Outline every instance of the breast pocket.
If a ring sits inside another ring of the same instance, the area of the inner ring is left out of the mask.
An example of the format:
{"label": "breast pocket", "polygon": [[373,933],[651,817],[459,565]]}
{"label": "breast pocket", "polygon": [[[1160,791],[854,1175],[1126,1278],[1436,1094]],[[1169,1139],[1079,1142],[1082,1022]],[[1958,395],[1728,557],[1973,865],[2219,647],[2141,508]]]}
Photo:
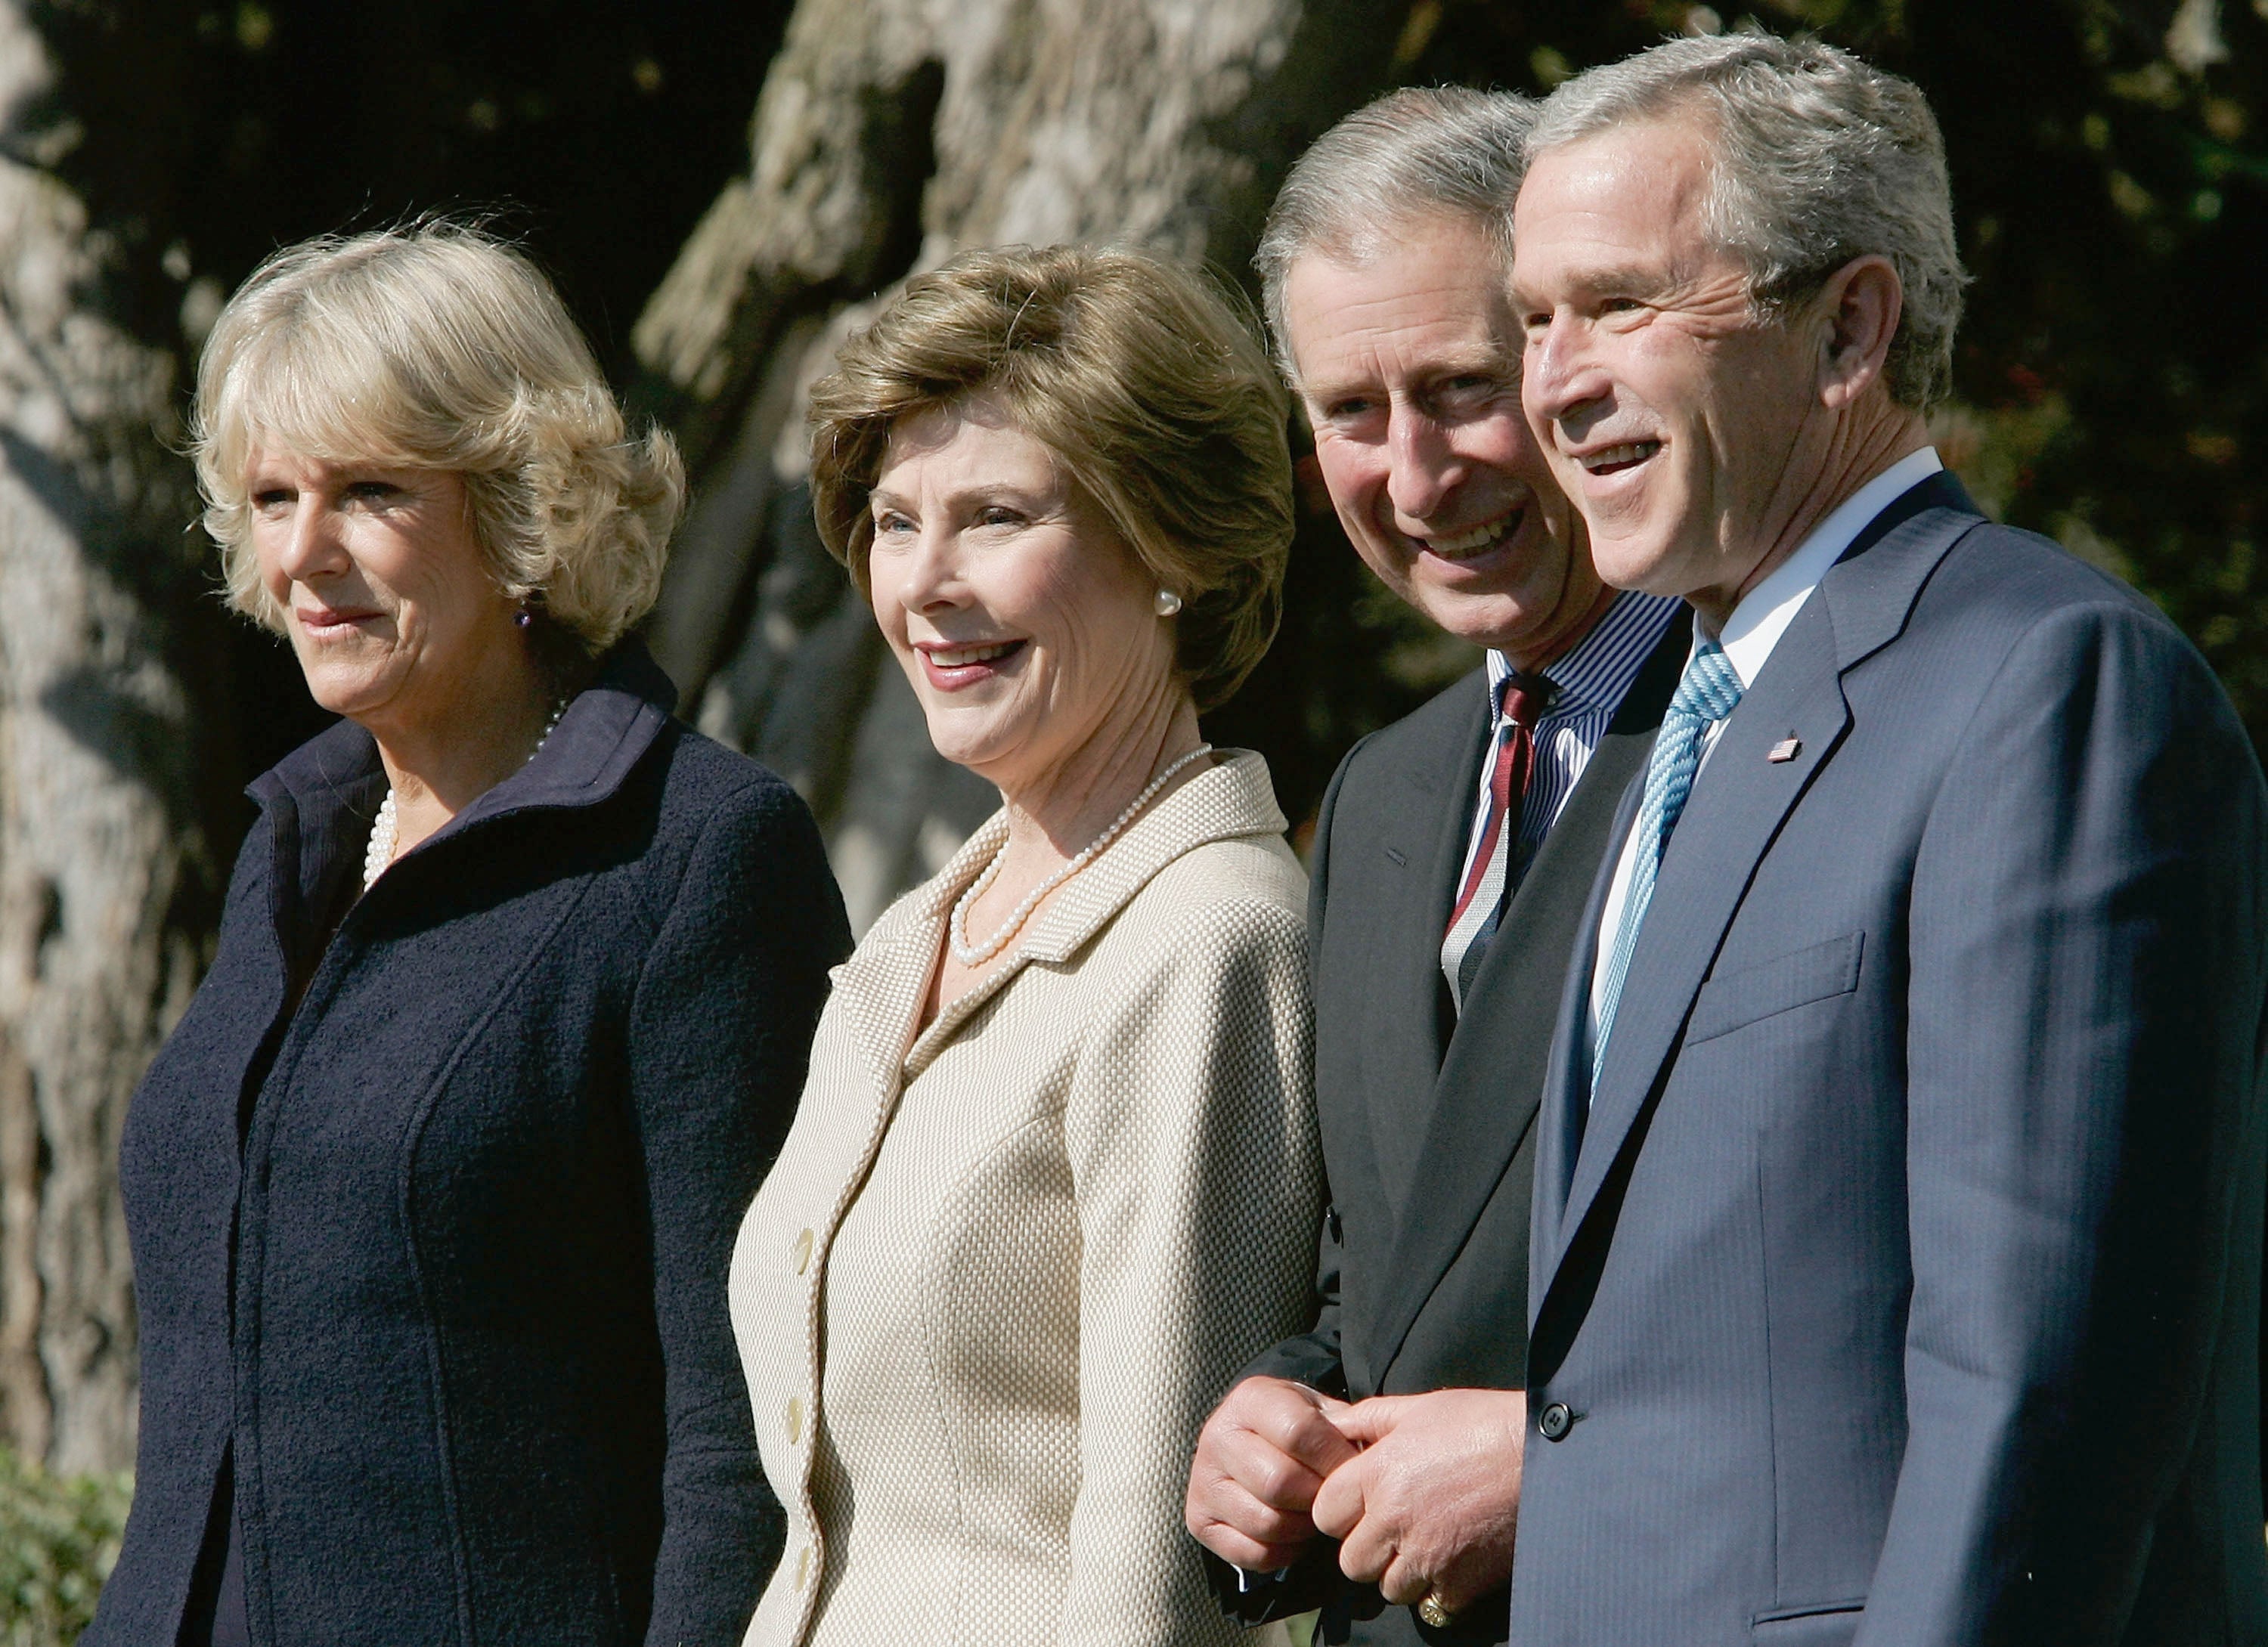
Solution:
{"label": "breast pocket", "polygon": [[1864,1601],[1853,1601],[1809,1608],[1789,1609],[1759,1616],[1752,1624],[1751,1639],[1756,1647],[1849,1647],[1864,1616]]}
{"label": "breast pocket", "polygon": [[1860,972],[1863,932],[1852,932],[1712,980],[1698,994],[1684,1041],[1690,1046],[1718,1037],[1766,1018],[1850,992],[1856,989]]}

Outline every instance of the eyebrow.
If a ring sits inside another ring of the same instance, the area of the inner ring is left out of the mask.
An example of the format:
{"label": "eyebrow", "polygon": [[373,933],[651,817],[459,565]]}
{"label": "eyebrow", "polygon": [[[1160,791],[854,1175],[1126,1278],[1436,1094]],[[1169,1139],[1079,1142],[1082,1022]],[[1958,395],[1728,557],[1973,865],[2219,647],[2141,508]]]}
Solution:
{"label": "eyebrow", "polygon": [[[1516,352],[1507,348],[1479,348],[1429,357],[1417,380],[1421,383],[1436,378],[1476,372],[1506,372],[1517,370]],[[1303,397],[1320,405],[1353,395],[1383,395],[1388,390],[1376,378],[1361,377],[1323,382],[1303,381],[1300,390]]]}
{"label": "eyebrow", "polygon": [[[1677,283],[1674,272],[1631,261],[1585,267],[1580,266],[1562,274],[1563,283],[1588,296],[1602,292],[1660,291]],[[1516,284],[1511,293],[1516,310],[1527,310],[1536,306]]]}
{"label": "eyebrow", "polygon": [[[1060,506],[1065,500],[1060,496],[1005,481],[977,481],[957,485],[946,491],[939,501],[949,509],[966,504],[971,500],[1003,496],[1033,507]],[[867,489],[868,509],[876,507],[909,509],[914,505],[907,499],[879,483]]]}

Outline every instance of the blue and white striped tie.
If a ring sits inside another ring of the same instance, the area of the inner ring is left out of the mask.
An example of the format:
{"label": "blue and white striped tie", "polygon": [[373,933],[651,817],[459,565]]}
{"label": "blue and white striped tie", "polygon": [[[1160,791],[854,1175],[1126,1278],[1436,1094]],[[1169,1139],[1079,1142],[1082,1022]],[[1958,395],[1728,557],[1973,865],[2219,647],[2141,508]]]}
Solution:
{"label": "blue and white striped tie", "polygon": [[1742,687],[1728,658],[1716,641],[1700,639],[1665,713],[1651,755],[1633,829],[1637,842],[1627,892],[1602,990],[1592,1061],[1592,1083],[1595,1084],[1636,942],[1653,894],[1667,843],[1690,798],[1709,726],[1729,717],[1742,698]]}

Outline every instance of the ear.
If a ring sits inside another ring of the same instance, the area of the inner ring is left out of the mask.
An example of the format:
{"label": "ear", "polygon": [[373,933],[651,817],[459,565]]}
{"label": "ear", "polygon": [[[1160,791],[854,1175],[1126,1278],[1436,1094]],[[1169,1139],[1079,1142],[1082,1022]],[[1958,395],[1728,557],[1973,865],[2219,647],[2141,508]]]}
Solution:
{"label": "ear", "polygon": [[1822,346],[1816,386],[1822,405],[1837,410],[1852,404],[1881,380],[1887,355],[1902,316],[1903,294],[1900,278],[1888,260],[1876,254],[1855,258],[1829,277],[1815,302]]}

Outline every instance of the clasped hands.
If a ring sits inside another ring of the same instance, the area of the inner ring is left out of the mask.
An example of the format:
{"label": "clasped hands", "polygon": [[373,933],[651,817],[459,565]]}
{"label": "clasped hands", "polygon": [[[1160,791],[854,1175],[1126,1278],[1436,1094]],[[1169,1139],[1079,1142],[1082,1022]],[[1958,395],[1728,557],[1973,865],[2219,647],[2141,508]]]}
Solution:
{"label": "clasped hands", "polygon": [[1454,1389],[1344,1402],[1286,1379],[1255,1376],[1238,1384],[1205,1423],[1194,1456],[1185,1514],[1191,1534],[1221,1558],[1247,1570],[1270,1571],[1290,1566],[1319,1533],[1339,1540],[1339,1567],[1350,1579],[1376,1585],[1389,1602],[1410,1606],[1429,1596],[1450,1614],[1510,1580],[1526,1423],[1523,1392]]}

